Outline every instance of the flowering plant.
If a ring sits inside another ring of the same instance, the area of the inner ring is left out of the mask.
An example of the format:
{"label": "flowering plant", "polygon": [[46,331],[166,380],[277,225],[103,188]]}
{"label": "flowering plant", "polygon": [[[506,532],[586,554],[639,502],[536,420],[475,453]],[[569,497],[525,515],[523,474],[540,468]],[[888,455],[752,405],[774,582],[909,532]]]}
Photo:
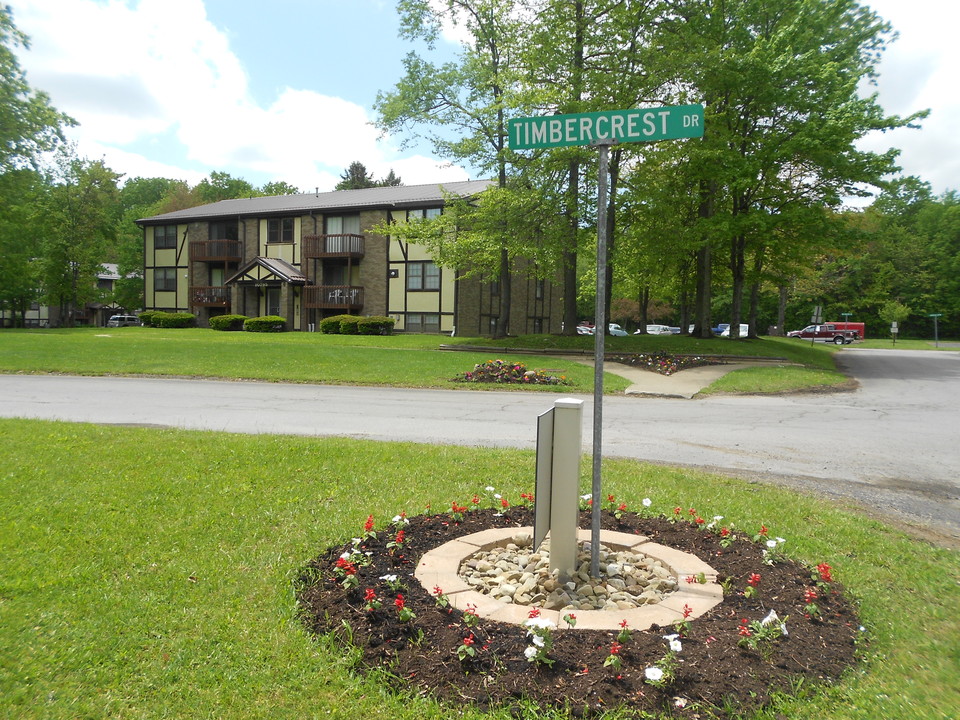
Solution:
{"label": "flowering plant", "polygon": [[442,589],[438,586],[435,586],[432,593],[435,599],[436,606],[441,609],[447,608],[449,605],[449,599],[447,595],[443,593]]}
{"label": "flowering plant", "polygon": [[463,612],[463,621],[466,626],[471,628],[478,626],[480,619],[476,611],[477,609],[475,605],[467,604],[466,608]]}
{"label": "flowering plant", "polygon": [[615,641],[611,645],[608,656],[604,662],[604,666],[607,667],[611,666],[618,670],[622,664],[619,654],[623,646],[619,642]]}
{"label": "flowering plant", "polygon": [[624,645],[627,641],[628,643],[631,638],[631,632],[628,627],[628,621],[624,618],[619,624],[620,630],[617,636],[617,641]]}
{"label": "flowering plant", "polygon": [[682,619],[674,623],[674,628],[678,637],[686,637],[689,632],[691,623],[689,618],[692,616],[693,612],[692,608],[688,604],[684,604],[682,613]]}
{"label": "flowering plant", "polygon": [[375,591],[371,588],[366,588],[364,597],[365,605],[365,609],[369,612],[379,609],[382,605],[381,601],[377,597]]}
{"label": "flowering plant", "polygon": [[473,658],[477,656],[477,651],[475,647],[475,638],[473,633],[471,632],[468,636],[463,638],[462,644],[457,649],[457,655],[461,662],[465,661],[469,658]]}
{"label": "flowering plant", "polygon": [[400,622],[407,622],[416,618],[416,614],[411,609],[406,606],[404,596],[398,592],[394,604],[397,610],[397,617]]}
{"label": "flowering plant", "polygon": [[571,628],[575,627],[577,620],[575,614],[571,612],[563,615],[562,620]]}
{"label": "flowering plant", "polygon": [[771,651],[770,644],[776,640],[789,634],[786,625],[787,616],[781,620],[775,611],[771,610],[763,620],[748,622],[746,618],[740,621],[738,645],[754,650],[761,649],[764,655]]}
{"label": "flowering plant", "polygon": [[396,592],[405,589],[403,584],[395,574],[387,574],[379,577],[379,579],[385,582],[392,592]]}
{"label": "flowering plant", "polygon": [[358,586],[359,582],[357,575],[357,565],[349,559],[350,555],[346,553],[339,557],[335,563],[334,572],[341,580],[341,584],[344,589],[349,590]]}
{"label": "flowering plant", "polygon": [[373,516],[371,513],[366,520],[364,524],[364,538],[371,540],[376,539],[376,532],[373,530],[374,526],[374,521]]}
{"label": "flowering plant", "polygon": [[759,593],[758,587],[761,580],[761,575],[758,573],[751,573],[747,580],[747,586],[744,591],[744,597],[750,598]]}
{"label": "flowering plant", "polygon": [[540,370],[527,370],[525,363],[512,363],[497,359],[476,364],[473,371],[463,373],[454,377],[451,381],[458,382],[496,383],[501,384],[511,383],[528,384],[540,384],[557,385],[568,384],[565,376],[551,376]]}
{"label": "flowering plant", "polygon": [[555,661],[548,656],[553,644],[552,630],[555,626],[553,622],[545,618],[537,617],[531,617],[524,623],[528,630],[527,634],[531,639],[531,643],[524,652],[526,659],[530,662],[552,666]]}
{"label": "flowering plant", "polygon": [[805,604],[804,609],[805,618],[816,618],[820,616],[820,611],[816,601],[819,598],[816,590],[812,588],[808,588],[804,593],[804,600]]}

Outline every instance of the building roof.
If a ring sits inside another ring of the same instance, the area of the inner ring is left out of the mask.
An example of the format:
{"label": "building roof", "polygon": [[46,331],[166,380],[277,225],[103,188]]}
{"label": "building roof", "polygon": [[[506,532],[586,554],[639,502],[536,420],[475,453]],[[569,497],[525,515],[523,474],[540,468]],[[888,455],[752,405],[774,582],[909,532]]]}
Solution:
{"label": "building roof", "polygon": [[264,280],[278,280],[284,282],[301,285],[306,283],[307,278],[301,271],[285,261],[277,258],[270,258],[258,256],[249,261],[238,269],[236,273],[224,281],[224,285],[229,285],[238,282],[254,282]]}
{"label": "building roof", "polygon": [[307,213],[312,212],[328,213],[336,210],[353,212],[363,209],[428,206],[444,202],[444,193],[467,197],[478,194],[493,184],[491,179],[445,183],[408,186],[395,186],[292,195],[286,195],[225,200],[214,203],[154,216],[137,220],[137,224],[148,225],[169,224],[207,219]]}

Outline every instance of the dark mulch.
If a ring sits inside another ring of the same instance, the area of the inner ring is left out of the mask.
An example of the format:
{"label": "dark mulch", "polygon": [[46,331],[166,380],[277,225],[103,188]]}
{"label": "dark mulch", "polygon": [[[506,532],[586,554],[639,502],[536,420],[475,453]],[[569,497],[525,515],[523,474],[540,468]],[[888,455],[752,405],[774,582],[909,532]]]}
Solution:
{"label": "dark mulch", "polygon": [[705,366],[726,364],[725,361],[703,356],[693,355],[674,355],[663,352],[648,354],[629,354],[610,356],[608,360],[648,370],[669,376],[681,370]]}
{"label": "dark mulch", "polygon": [[[645,535],[658,542],[696,555],[712,565],[729,585],[722,603],[690,624],[673,681],[666,689],[647,684],[643,671],[663,657],[668,646],[663,636],[675,631],[672,626],[634,632],[621,651],[622,668],[604,667],[616,632],[560,629],[554,632],[553,667],[527,662],[523,652],[530,642],[523,627],[482,620],[477,628],[466,629],[461,611],[438,608],[434,598],[412,576],[421,554],[459,536],[494,527],[531,526],[532,510],[517,506],[500,515],[491,510],[468,512],[458,524],[447,515],[411,517],[402,551],[391,553],[386,546],[394,532],[385,530],[361,545],[370,554],[370,564],[359,568],[359,586],[345,592],[333,571],[336,559],[352,545],[329,548],[305,568],[298,592],[303,619],[310,631],[350,637],[361,652],[360,668],[386,668],[397,685],[456,704],[511,706],[522,696],[544,706],[566,708],[575,717],[622,705],[640,711],[656,711],[690,718],[707,708],[718,717],[729,717],[730,712],[745,712],[768,703],[773,692],[787,692],[802,680],[804,684],[833,682],[853,664],[860,621],[838,582],[817,585],[817,571],[786,559],[769,566],[763,562],[762,544],[740,537],[724,548],[720,535],[690,523],[623,513],[620,519],[605,510],[603,528]],[[772,608],[786,621],[789,634],[756,651],[739,646],[741,621],[762,620]],[[405,605],[416,613],[414,621],[399,623],[394,602],[396,595],[380,577],[394,573],[402,580]],[[477,657],[461,662],[455,651],[472,631],[476,639]],[[804,591],[816,587],[820,618],[805,618]],[[742,594],[751,573],[760,573],[759,593],[749,599]],[[370,587],[383,602],[380,610],[365,610],[364,593]],[[590,527],[590,513],[581,513],[580,527]],[[688,702],[678,709],[676,697]]]}

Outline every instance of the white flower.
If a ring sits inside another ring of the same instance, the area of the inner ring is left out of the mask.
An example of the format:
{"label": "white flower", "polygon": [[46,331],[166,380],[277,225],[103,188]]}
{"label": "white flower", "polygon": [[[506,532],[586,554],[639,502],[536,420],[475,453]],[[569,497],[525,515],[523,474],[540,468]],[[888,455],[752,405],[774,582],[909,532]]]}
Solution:
{"label": "white flower", "polygon": [[344,552],[340,557],[340,559],[347,561],[351,560],[352,554],[353,553],[348,552]]}
{"label": "white flower", "polygon": [[770,539],[772,540],[767,540],[766,543],[767,548],[771,549],[775,549],[777,545],[778,544],[776,540]]}
{"label": "white flower", "polygon": [[539,635],[534,635],[532,639],[533,646],[540,648],[544,647],[545,641],[543,637]]}
{"label": "white flower", "polygon": [[485,489],[486,491],[491,493],[494,492],[495,488],[491,486],[487,486]]}
{"label": "white flower", "polygon": [[669,647],[671,651],[678,653],[682,651],[682,645],[679,639],[673,639],[669,641]]}
{"label": "white flower", "polygon": [[675,707],[679,708],[683,708],[688,704],[688,700],[679,696],[674,698],[674,703]]}
{"label": "white flower", "polygon": [[780,543],[785,543],[785,539],[780,537],[776,537],[777,542]]}
{"label": "white flower", "polygon": [[785,622],[784,622],[780,624],[781,635],[786,637],[789,634]]}
{"label": "white flower", "polygon": [[528,634],[534,634],[536,629],[551,629],[557,626],[549,619],[541,617],[530,618],[523,623],[531,629]]}
{"label": "white flower", "polygon": [[496,493],[492,496],[496,499],[501,499],[502,497],[500,494],[496,494]]}
{"label": "white flower", "polygon": [[652,503],[651,499],[649,498],[644,498],[642,501],[642,505],[645,507],[650,507]]}
{"label": "white flower", "polygon": [[392,583],[397,581],[397,576],[393,574],[388,574],[383,576],[381,575],[379,579],[383,580],[388,583]]}
{"label": "white flower", "polygon": [[765,618],[760,622],[763,627],[775,622],[778,622],[780,618],[777,613],[772,609]]}
{"label": "white flower", "polygon": [[529,660],[533,660],[538,654],[538,649],[534,646],[528,646],[524,652],[525,657]]}
{"label": "white flower", "polygon": [[586,494],[581,496],[580,495],[580,499],[586,501],[591,499],[592,495],[590,494]]}
{"label": "white flower", "polygon": [[721,516],[717,515],[719,516],[714,516],[713,519],[716,522],[718,522],[723,519],[724,516]]}
{"label": "white flower", "polygon": [[678,633],[674,633],[669,635],[663,636],[664,640],[670,641],[675,640],[680,637]]}
{"label": "white flower", "polygon": [[652,682],[658,682],[663,679],[664,675],[663,670],[657,667],[647,667],[644,672],[646,679]]}
{"label": "white flower", "polygon": [[359,545],[362,541],[362,539],[360,538],[352,538],[352,544],[356,546],[357,545]]}

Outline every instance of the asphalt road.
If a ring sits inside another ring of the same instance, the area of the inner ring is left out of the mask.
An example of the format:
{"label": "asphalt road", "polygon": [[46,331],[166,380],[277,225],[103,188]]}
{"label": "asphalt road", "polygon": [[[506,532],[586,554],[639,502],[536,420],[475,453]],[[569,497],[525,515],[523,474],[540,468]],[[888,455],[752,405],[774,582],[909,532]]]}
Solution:
{"label": "asphalt road", "polygon": [[[644,397],[606,397],[603,406],[603,454],[667,464],[699,467],[784,485],[847,502],[941,544],[960,547],[960,353],[845,349],[840,354],[841,366],[862,385],[858,390],[842,393],[777,396],[722,396],[691,400]],[[454,391],[145,378],[0,375],[0,416],[51,419],[109,424],[175,427],[235,432],[344,436],[382,440],[535,448],[536,415],[551,407],[557,396],[539,393]],[[584,450],[589,453],[592,436],[592,396],[574,396],[584,400]]]}

